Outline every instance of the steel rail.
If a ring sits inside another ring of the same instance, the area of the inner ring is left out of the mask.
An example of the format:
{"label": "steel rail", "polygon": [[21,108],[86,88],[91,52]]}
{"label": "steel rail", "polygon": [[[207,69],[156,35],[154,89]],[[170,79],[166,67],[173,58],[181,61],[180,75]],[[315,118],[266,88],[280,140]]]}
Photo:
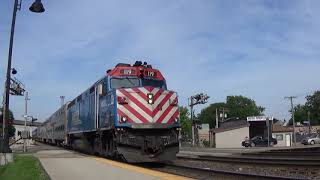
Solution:
{"label": "steel rail", "polygon": [[[270,175],[252,174],[248,173],[231,171],[221,170],[206,168],[201,168],[186,166],[179,165],[173,164],[165,164],[167,168],[168,167],[181,169],[181,173],[186,172],[192,173],[191,172],[197,171],[201,173],[207,173],[212,176],[212,174],[217,174],[225,176],[237,177],[237,179],[246,178],[265,179],[270,179],[289,180],[304,180],[304,179],[300,177],[298,178],[292,177],[276,176]],[[177,174],[180,175],[184,175],[182,174]]]}
{"label": "steel rail", "polygon": [[320,159],[290,158],[285,157],[281,158],[260,157],[250,157],[230,156],[215,156],[201,155],[196,156],[198,157],[182,156],[177,156],[177,159],[186,160],[202,161],[213,162],[213,161],[218,162],[226,162],[230,163],[231,162],[236,163],[265,164],[288,165],[315,166],[320,166]]}

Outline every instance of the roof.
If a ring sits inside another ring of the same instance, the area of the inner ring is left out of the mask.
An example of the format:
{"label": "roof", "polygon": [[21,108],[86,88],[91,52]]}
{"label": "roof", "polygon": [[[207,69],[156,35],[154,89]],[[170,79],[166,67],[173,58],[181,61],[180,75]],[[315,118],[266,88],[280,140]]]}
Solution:
{"label": "roof", "polygon": [[235,127],[222,128],[224,127],[212,129],[209,131],[216,133],[218,133],[228,131],[242,128],[247,127],[249,127],[249,124],[241,124],[243,125],[233,126]]}
{"label": "roof", "polygon": [[[24,125],[25,124],[25,120],[13,120],[13,125]],[[30,121],[27,121],[27,126],[40,126],[43,124],[39,122],[33,122],[32,125]]]}
{"label": "roof", "polygon": [[141,77],[141,75],[148,78],[154,78],[160,80],[164,80],[164,78],[159,70],[143,66],[129,66],[131,65],[123,67],[123,66],[113,68],[113,69],[107,72],[108,75],[111,76],[126,76],[124,77],[130,76],[137,77]]}
{"label": "roof", "polygon": [[291,127],[284,126],[275,124],[273,126],[272,132],[293,132],[293,128]]}

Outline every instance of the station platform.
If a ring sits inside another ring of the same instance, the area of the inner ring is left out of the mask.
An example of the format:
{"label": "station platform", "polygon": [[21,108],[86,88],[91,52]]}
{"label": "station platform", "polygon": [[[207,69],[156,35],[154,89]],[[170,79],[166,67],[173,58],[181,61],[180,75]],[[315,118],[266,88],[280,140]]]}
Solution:
{"label": "station platform", "polygon": [[103,158],[81,154],[76,152],[60,149],[58,150],[45,150],[34,153],[35,156],[38,157],[43,167],[52,180],[89,180],[87,179],[97,180],[101,179],[116,180],[128,179],[133,180],[148,180],[171,179],[180,180],[191,179],[184,177],[175,175],[161,172],[128,164],[114,161]]}

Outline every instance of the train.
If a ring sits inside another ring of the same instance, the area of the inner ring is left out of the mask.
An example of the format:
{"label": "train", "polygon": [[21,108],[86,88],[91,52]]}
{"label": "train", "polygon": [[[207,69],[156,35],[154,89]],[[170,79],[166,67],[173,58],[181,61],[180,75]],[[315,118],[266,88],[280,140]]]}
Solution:
{"label": "train", "polygon": [[33,132],[33,138],[38,141],[42,142],[66,147],[74,150],[107,157],[120,158],[128,162],[160,162],[174,160],[179,150],[179,133],[181,129],[179,109],[177,92],[167,89],[166,80],[159,70],[154,68],[145,62],[137,61],[133,64],[119,63],[114,67],[106,71],[105,75],[81,94],[72,100],[64,104],[55,112],[39,127]]}

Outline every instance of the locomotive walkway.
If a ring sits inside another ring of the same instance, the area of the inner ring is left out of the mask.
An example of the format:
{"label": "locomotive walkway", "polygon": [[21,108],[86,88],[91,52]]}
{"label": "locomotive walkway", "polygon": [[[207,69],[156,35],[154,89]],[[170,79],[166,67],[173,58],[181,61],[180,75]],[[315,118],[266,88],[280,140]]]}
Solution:
{"label": "locomotive walkway", "polygon": [[113,161],[103,158],[95,157],[81,154],[76,152],[60,149],[56,150],[43,150],[35,153],[34,155],[39,158],[42,165],[52,180],[68,180],[72,179],[79,180],[86,180],[90,179],[94,180],[105,179],[114,179],[147,180],[170,179],[180,180],[188,178],[160,172],[139,167],[123,163]]}

